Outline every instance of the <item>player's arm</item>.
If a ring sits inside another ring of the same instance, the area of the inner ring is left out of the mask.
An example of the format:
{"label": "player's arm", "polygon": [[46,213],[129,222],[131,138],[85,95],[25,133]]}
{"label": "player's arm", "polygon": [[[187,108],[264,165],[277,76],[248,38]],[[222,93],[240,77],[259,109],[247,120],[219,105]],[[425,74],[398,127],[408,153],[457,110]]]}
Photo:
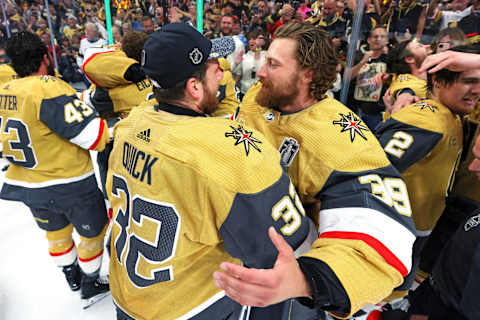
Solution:
{"label": "player's arm", "polygon": [[300,252],[306,252],[316,238],[316,231],[312,221],[306,215],[296,191],[287,174],[283,172],[279,180],[274,184],[260,192],[253,194],[236,194],[227,216],[219,227],[219,233],[223,240],[225,249],[234,257],[240,259],[247,266],[257,268],[269,268],[273,266],[277,255],[277,251],[269,238],[267,231],[270,226],[274,227],[286,240],[290,246]]}
{"label": "player's arm", "polygon": [[377,127],[375,133],[379,141],[391,162],[398,171],[403,172],[431,152],[443,135],[440,133],[422,128],[420,126],[407,123],[408,120],[403,116],[408,113],[407,109],[413,107],[409,106],[399,111],[392,117]]}
{"label": "player's arm", "polygon": [[[411,249],[415,239],[413,222],[410,216],[411,212],[405,185],[396,171],[391,166],[386,168],[357,173],[345,172],[333,172],[326,184],[317,197],[321,200],[322,206],[319,215],[319,236],[310,251],[294,261],[294,256],[286,250],[281,250],[278,245],[280,241],[272,239],[281,252],[273,269],[265,270],[248,269],[226,263],[220,265],[227,273],[215,273],[216,284],[226,291],[229,296],[239,302],[263,306],[287,299],[306,295],[303,279],[307,281],[311,299],[301,299],[301,303],[333,312],[340,317],[347,317],[368,303],[375,303],[381,301],[397,286],[401,284],[411,268]],[[298,287],[293,287],[292,282],[299,282]]]}
{"label": "player's arm", "polygon": [[[368,303],[377,303],[390,294],[393,289],[401,284],[411,268],[411,250],[415,238],[413,221],[411,217],[411,209],[406,186],[401,177],[392,166],[359,172],[333,171],[316,197],[322,203],[319,215],[319,237],[313,245],[312,250],[302,256],[299,261],[304,272],[311,281],[311,285],[325,282],[322,272],[324,263],[333,271],[343,287],[348,297],[349,305],[333,305],[326,309],[342,317],[347,317]],[[335,297],[331,296],[329,301],[335,303]]]}
{"label": "player's arm", "polygon": [[114,104],[110,96],[108,89],[104,89],[100,87],[94,87],[93,89],[89,89],[84,91],[82,97],[83,95],[83,101],[88,105],[94,107],[101,117],[111,114],[115,112],[114,108]]}
{"label": "player's arm", "polygon": [[105,121],[97,116],[95,109],[89,106],[79,99],[74,95],[68,95],[64,94],[47,99],[43,99],[40,105],[39,116],[40,120],[46,124],[51,130],[60,136],[79,146],[84,149],[102,151],[108,142],[110,137],[107,125]]}

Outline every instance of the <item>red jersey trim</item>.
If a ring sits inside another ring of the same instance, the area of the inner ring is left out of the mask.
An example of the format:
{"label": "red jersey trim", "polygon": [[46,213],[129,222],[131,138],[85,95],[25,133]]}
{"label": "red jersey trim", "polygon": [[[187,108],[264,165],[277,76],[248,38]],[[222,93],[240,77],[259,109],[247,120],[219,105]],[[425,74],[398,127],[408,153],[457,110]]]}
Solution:
{"label": "red jersey trim", "polygon": [[72,251],[75,245],[74,244],[73,242],[70,248],[63,252],[57,253],[49,252],[52,257],[54,257],[64,255]]}
{"label": "red jersey trim", "polygon": [[354,232],[330,231],[332,232],[325,232],[319,235],[319,238],[333,238],[344,239],[361,240],[371,247],[376,251],[392,266],[400,272],[403,277],[404,277],[408,274],[408,270],[402,262],[382,243],[380,241],[369,235],[364,233]]}
{"label": "red jersey trim", "polygon": [[104,128],[105,127],[104,120],[102,119],[100,119],[99,133],[96,139],[92,145],[89,149],[90,150],[91,150],[95,149],[100,141],[103,134]]}
{"label": "red jersey trim", "polygon": [[90,62],[95,56],[105,53],[108,53],[115,52],[115,50],[110,50],[112,51],[108,51],[98,52],[93,54],[83,63],[82,68],[83,71],[85,75],[88,79],[90,81],[94,84],[99,87],[102,87],[99,85],[92,79],[88,76],[87,72],[85,72],[85,68],[86,64]]}

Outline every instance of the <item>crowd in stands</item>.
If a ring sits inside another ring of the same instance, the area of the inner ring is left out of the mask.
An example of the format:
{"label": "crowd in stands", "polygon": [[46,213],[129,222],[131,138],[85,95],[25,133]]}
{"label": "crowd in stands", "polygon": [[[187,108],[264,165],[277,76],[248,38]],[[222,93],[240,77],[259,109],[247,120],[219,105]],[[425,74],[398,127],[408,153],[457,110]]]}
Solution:
{"label": "crowd in stands", "polygon": [[[210,38],[233,36],[236,43],[236,50],[229,58],[231,70],[242,94],[257,80],[255,72],[264,61],[266,51],[276,29],[289,21],[307,21],[328,31],[340,55],[339,75],[344,67],[358,0],[303,0],[290,2],[255,0],[249,2],[241,0],[224,1],[204,1],[203,33]],[[83,55],[86,48],[106,45],[108,41],[104,1],[55,0],[50,2],[49,9],[52,33],[48,21],[47,9],[43,0],[9,0],[4,2],[6,21],[4,16],[0,28],[0,44],[5,42],[9,34],[22,30],[27,30],[39,34],[52,53],[51,34],[55,37],[55,50],[60,75],[68,82],[89,84],[82,74]],[[375,27],[383,27],[387,33],[378,36],[380,41],[375,46],[380,46],[382,53],[387,53],[390,46],[398,42],[415,37],[425,44],[433,43],[432,47],[442,48],[450,42],[439,42],[438,33],[448,28],[459,27],[455,34],[464,33],[469,43],[480,41],[480,0],[431,1],[427,3],[413,0],[365,0],[357,47],[360,51],[355,63],[371,59],[370,54],[363,56],[365,52],[374,52],[368,39]],[[129,30],[142,31],[148,34],[170,22],[186,22],[197,28],[197,4],[190,0],[115,0],[110,2],[113,42],[118,43]],[[338,92],[341,88],[339,81],[333,90]]]}

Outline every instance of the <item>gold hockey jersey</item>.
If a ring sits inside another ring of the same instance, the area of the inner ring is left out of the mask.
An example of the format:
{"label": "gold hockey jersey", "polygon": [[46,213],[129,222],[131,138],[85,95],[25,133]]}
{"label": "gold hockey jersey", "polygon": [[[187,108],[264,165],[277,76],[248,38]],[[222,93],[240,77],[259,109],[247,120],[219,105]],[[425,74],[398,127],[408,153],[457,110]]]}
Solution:
{"label": "gold hockey jersey", "polygon": [[[350,300],[351,308],[350,313],[341,317],[348,317],[366,304],[379,302],[401,283],[411,268],[411,247],[415,239],[414,229],[406,186],[398,173],[391,165],[377,140],[357,115],[334,99],[326,98],[299,112],[286,114],[259,106],[253,99],[262,86],[257,83],[246,95],[240,110],[239,121],[260,131],[280,152],[282,165],[284,165],[304,205],[321,201],[320,211],[312,219],[319,222],[319,237],[315,242],[311,251],[303,255],[325,262],[334,272],[343,286]],[[356,271],[352,272],[353,265]]]}
{"label": "gold hockey jersey", "polygon": [[57,78],[48,76],[30,76],[8,82],[0,88],[0,125],[1,131],[0,138],[3,148],[3,155],[11,164],[7,172],[1,195],[5,199],[24,201],[27,193],[37,190],[62,185],[66,191],[68,184],[81,181],[94,176],[93,168],[88,150],[102,150],[110,137],[104,121],[96,116],[95,110],[86,105],[77,98],[76,91],[65,82]]}
{"label": "gold hockey jersey", "polygon": [[474,158],[472,150],[476,140],[480,132],[480,115],[479,104],[477,104],[476,110],[471,114],[467,116],[464,116],[462,121],[463,125],[464,139],[462,155],[455,178],[451,193],[452,194],[468,198],[476,201],[480,203],[480,182],[475,173],[470,171],[468,168]]}
{"label": "gold hockey jersey", "polygon": [[116,305],[125,313],[136,319],[189,319],[200,315],[202,319],[224,319],[240,307],[215,286],[212,275],[222,261],[241,262],[248,266],[259,268],[272,267],[277,254],[267,235],[267,228],[273,225],[295,249],[302,244],[310,246],[306,236],[314,230],[287,175],[281,168],[279,155],[260,133],[227,119],[200,117],[191,110],[173,106],[159,107],[145,106],[132,109],[130,115],[116,125],[114,148],[110,156],[107,189],[114,213],[111,240],[110,287]]}
{"label": "gold hockey jersey", "polygon": [[456,168],[461,155],[463,143],[462,125],[459,116],[455,115],[445,106],[436,101],[430,100],[423,101],[406,107],[398,111],[376,129],[376,133],[384,149],[393,165],[402,173],[409,191],[415,225],[419,236],[428,236],[445,208],[445,199],[453,182]]}
{"label": "gold hockey jersey", "polygon": [[107,48],[91,48],[86,52],[82,69],[89,80],[98,87],[107,88],[114,88],[120,85],[126,85],[132,83],[125,79],[124,75],[128,68],[133,64],[138,63],[135,59],[129,58],[123,51]]}
{"label": "gold hockey jersey", "polygon": [[1,64],[0,67],[0,85],[2,85],[5,83],[18,78],[18,76],[10,64]]}
{"label": "gold hockey jersey", "polygon": [[94,86],[90,89],[84,92],[84,101],[95,108],[100,114],[100,116],[108,118],[112,114],[116,115],[121,114],[128,114],[132,108],[138,105],[149,98],[152,94],[152,83],[147,79],[134,83],[124,85],[120,85],[110,89],[106,89]]}
{"label": "gold hockey jersey", "polygon": [[401,91],[406,89],[413,92],[415,96],[419,97],[419,98],[423,99],[427,98],[427,83],[426,81],[416,77],[411,74],[401,74],[399,75],[394,75],[390,87],[392,97],[396,98]]}

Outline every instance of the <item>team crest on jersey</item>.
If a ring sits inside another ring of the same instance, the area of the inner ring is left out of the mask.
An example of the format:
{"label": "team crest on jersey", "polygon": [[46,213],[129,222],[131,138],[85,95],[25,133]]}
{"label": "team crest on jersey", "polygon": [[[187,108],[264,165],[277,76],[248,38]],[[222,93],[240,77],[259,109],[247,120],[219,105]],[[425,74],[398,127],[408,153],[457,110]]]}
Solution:
{"label": "team crest on jersey", "polygon": [[425,102],[419,102],[414,105],[420,107],[420,110],[430,110],[432,112],[436,112],[434,111],[439,109],[437,107]]}
{"label": "team crest on jersey", "polygon": [[468,231],[475,227],[477,227],[480,223],[480,214],[472,217],[465,223],[464,228],[465,231]]}
{"label": "team crest on jersey", "polygon": [[261,151],[257,144],[263,143],[259,140],[253,137],[253,131],[247,131],[242,125],[238,125],[237,127],[230,126],[233,130],[234,131],[225,133],[225,137],[232,137],[237,140],[236,141],[233,146],[236,146],[242,143],[243,143],[245,150],[247,156],[248,156],[250,151],[250,146],[259,152],[261,152]]}
{"label": "team crest on jersey", "polygon": [[292,138],[285,138],[282,143],[279,149],[279,151],[281,155],[281,165],[285,167],[286,167],[290,166],[298,152],[300,147],[296,139]]}
{"label": "team crest on jersey", "polygon": [[350,112],[349,114],[345,115],[340,112],[341,120],[334,120],[332,124],[341,126],[342,128],[341,132],[349,131],[350,135],[351,142],[353,142],[358,134],[360,136],[364,139],[367,140],[366,136],[364,134],[362,130],[369,131],[368,127],[364,126],[361,119],[354,114]]}

